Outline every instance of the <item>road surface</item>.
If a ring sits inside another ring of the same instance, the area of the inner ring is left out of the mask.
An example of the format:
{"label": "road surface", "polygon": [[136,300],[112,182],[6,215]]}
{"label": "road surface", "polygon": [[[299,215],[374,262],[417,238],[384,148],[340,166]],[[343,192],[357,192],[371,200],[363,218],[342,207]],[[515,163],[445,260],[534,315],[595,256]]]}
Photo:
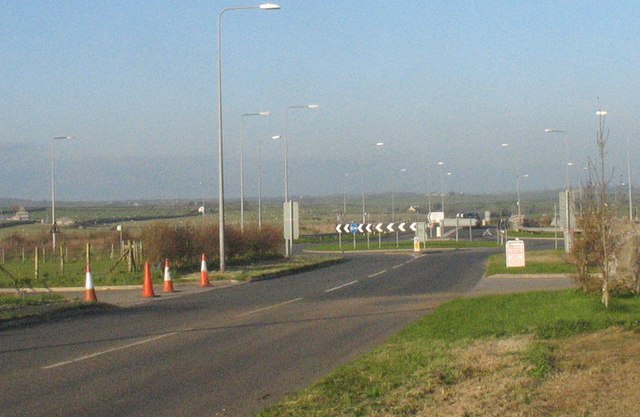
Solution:
{"label": "road surface", "polygon": [[63,320],[0,332],[0,416],[247,416],[326,375],[330,371],[369,350],[455,294],[470,290],[480,281],[484,269],[483,264],[491,249],[422,254],[384,255],[380,254],[350,255],[345,262],[321,269],[277,279],[236,286],[120,309],[115,308],[89,315],[80,315]]}

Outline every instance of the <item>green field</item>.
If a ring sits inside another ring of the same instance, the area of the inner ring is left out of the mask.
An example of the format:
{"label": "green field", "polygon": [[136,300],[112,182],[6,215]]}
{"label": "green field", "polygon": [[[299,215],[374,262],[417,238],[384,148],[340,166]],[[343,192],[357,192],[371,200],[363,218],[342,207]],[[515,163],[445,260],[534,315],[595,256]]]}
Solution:
{"label": "green field", "polygon": [[567,261],[566,255],[563,250],[547,250],[543,251],[530,251],[526,253],[526,267],[506,268],[506,256],[503,252],[490,256],[487,263],[486,274],[488,276],[500,274],[572,274],[577,272],[576,266]]}

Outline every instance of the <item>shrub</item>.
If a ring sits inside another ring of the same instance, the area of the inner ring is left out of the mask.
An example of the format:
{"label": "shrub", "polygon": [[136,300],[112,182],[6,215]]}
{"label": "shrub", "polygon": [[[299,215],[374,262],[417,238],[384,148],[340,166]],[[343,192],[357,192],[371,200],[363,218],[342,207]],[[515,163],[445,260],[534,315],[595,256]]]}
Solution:
{"label": "shrub", "polygon": [[[198,266],[199,259],[203,253],[212,265],[219,264],[219,230],[217,224],[191,225],[172,225],[165,223],[155,223],[143,229],[141,239],[144,245],[146,258],[153,263],[158,263],[167,258],[171,260],[173,265],[178,269],[190,269]],[[264,227],[260,230],[255,227],[245,228],[244,234],[234,227],[226,227],[225,232],[225,237],[227,260],[230,263],[240,264],[267,259],[271,259],[281,256],[280,244],[281,240],[279,229],[271,227]]]}

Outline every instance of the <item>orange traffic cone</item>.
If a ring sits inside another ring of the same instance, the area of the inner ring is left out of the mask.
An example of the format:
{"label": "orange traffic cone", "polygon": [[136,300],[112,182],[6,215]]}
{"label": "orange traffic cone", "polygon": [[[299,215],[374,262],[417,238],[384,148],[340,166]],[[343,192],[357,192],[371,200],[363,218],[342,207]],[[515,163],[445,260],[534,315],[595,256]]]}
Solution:
{"label": "orange traffic cone", "polygon": [[152,297],[156,297],[155,296],[151,275],[150,266],[148,262],[149,261],[145,262],[145,268],[143,286],[143,292],[142,296],[148,298]]}
{"label": "orange traffic cone", "polygon": [[86,268],[85,289],[85,293],[84,300],[90,302],[97,302],[97,298],[94,286],[94,284],[89,263],[87,263]]}
{"label": "orange traffic cone", "polygon": [[206,258],[205,254],[203,254],[201,260],[201,277],[200,286],[202,287],[206,287],[210,286],[208,270],[207,269]]}
{"label": "orange traffic cone", "polygon": [[164,268],[164,286],[163,291],[166,292],[170,292],[168,293],[174,292],[174,288],[173,285],[170,271],[169,267],[169,263],[168,259],[165,259]]}

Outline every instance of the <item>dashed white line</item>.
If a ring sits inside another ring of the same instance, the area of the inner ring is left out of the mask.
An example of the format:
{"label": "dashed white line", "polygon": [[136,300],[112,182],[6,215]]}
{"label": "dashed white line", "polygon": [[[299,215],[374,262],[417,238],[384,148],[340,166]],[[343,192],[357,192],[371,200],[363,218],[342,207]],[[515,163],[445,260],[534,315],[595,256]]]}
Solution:
{"label": "dashed white line", "polygon": [[401,267],[405,265],[405,263],[401,264],[399,264],[392,267],[391,269],[396,269]]}
{"label": "dashed white line", "polygon": [[260,312],[271,309],[290,304],[303,300],[303,298],[298,298],[290,300],[284,302],[268,306],[254,310],[238,315],[237,317],[243,317],[251,315]]}
{"label": "dashed white line", "polygon": [[324,291],[327,293],[335,291],[343,288],[354,284],[358,282],[358,280],[355,280],[350,282],[331,288]]}
{"label": "dashed white line", "polygon": [[386,268],[385,270],[380,271],[376,273],[372,274],[368,276],[367,277],[367,278],[371,278],[375,277],[379,275],[381,275],[387,272]]}
{"label": "dashed white line", "polygon": [[153,337],[129,344],[97,352],[69,360],[60,362],[50,365],[42,367],[43,370],[56,368],[75,363],[83,361],[103,355],[130,348],[158,340],[167,337],[177,334],[178,332],[169,333],[163,334]]}

